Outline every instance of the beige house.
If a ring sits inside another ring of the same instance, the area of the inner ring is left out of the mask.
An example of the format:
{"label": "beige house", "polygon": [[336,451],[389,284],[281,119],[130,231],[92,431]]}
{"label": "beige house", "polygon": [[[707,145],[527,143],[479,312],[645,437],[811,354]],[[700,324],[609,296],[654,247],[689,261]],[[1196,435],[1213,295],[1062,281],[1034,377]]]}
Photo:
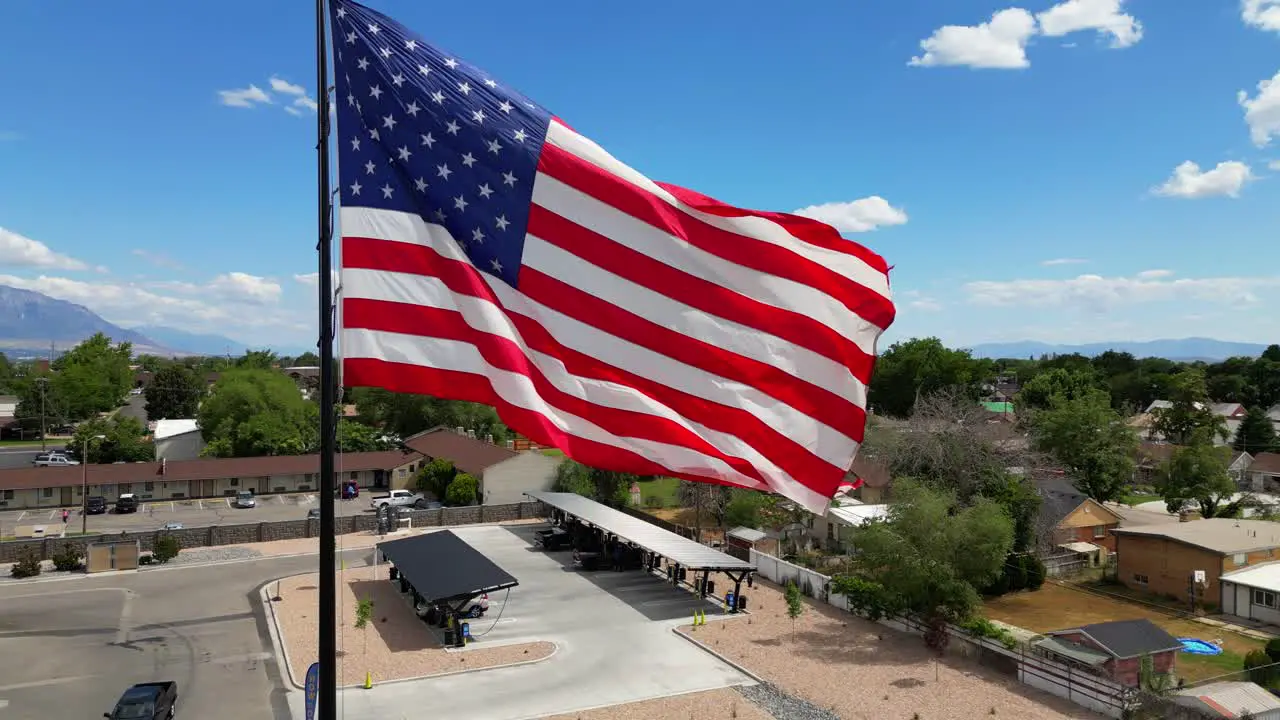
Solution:
{"label": "beige house", "polygon": [[[459,428],[452,429],[437,427],[407,438],[404,445],[426,457],[425,463],[437,458],[451,460],[457,469],[476,477],[479,482],[479,495],[482,504],[503,504],[523,502],[525,492],[551,490],[555,482],[556,470],[563,458],[557,454],[549,455],[538,449],[521,451],[498,445],[485,439],[479,439]],[[398,475],[393,481],[393,487],[413,488],[414,478],[401,479]]]}
{"label": "beige house", "polygon": [[[314,491],[318,489],[319,455],[241,458],[208,458],[195,460],[105,464],[65,467],[37,467],[0,470],[0,509],[23,509],[79,506],[87,486],[88,496],[103,496],[110,502],[123,493],[134,493],[142,500],[180,500],[232,496],[242,489],[262,494]],[[393,451],[341,454],[337,455],[335,476],[340,480],[355,480],[363,488],[388,488],[395,478],[411,477],[424,459],[416,452]]]}

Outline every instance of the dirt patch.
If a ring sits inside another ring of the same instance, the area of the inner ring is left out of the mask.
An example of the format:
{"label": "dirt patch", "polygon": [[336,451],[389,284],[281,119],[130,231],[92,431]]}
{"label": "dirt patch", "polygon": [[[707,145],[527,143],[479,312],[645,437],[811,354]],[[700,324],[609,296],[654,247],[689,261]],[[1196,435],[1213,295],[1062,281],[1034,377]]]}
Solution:
{"label": "dirt patch", "polygon": [[970,661],[949,656],[938,661],[918,637],[900,633],[809,599],[803,615],[793,624],[785,613],[786,603],[778,586],[759,580],[752,589],[742,591],[750,598],[750,616],[715,622],[695,629],[685,626],[679,631],[785,690],[843,718],[875,720],[882,718],[944,718],[969,719],[993,715],[1033,720],[1098,717],[1070,702],[1041,693]]}
{"label": "dirt patch", "polygon": [[700,720],[773,720],[771,716],[731,688],[717,690],[617,705],[585,711],[547,717],[541,720],[686,720],[691,717]]}
{"label": "dirt patch", "polygon": [[[339,576],[337,625],[339,656],[338,666],[339,684],[346,686],[362,684],[369,672],[374,683],[504,666],[549,658],[556,649],[552,642],[539,642],[448,652],[439,646],[435,636],[417,616],[394,584],[387,580],[386,567],[364,567],[342,571]],[[272,603],[294,678],[300,680],[318,655],[318,573],[280,579],[279,587],[280,602]],[[354,628],[358,598],[373,600],[373,618],[365,628]]]}
{"label": "dirt patch", "polygon": [[985,606],[986,617],[1039,633],[1116,620],[1147,618],[1176,637],[1190,637],[1208,640],[1223,646],[1224,652],[1216,656],[1179,654],[1176,661],[1177,673],[1189,681],[1196,681],[1242,670],[1243,656],[1252,650],[1264,648],[1265,642],[1218,627],[1207,625],[1190,618],[1178,617],[1161,608],[1132,601],[1121,596],[1114,597],[1098,592],[1052,582],[1048,582],[1037,591],[1013,593],[988,601]]}

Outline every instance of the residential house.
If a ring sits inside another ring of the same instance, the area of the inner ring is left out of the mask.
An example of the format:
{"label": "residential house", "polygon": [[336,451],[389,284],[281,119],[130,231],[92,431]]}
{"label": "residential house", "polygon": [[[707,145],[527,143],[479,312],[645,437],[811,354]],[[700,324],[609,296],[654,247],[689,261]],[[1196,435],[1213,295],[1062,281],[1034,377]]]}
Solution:
{"label": "residential house", "polygon": [[1248,479],[1247,484],[1250,490],[1257,492],[1266,492],[1271,493],[1280,492],[1280,453],[1262,452],[1253,457],[1252,463],[1248,466],[1246,475]]}
{"label": "residential house", "polygon": [[853,498],[838,496],[828,508],[826,514],[821,516],[811,515],[807,523],[809,540],[831,551],[850,551],[849,541],[852,536],[852,530],[874,520],[886,517],[888,513],[888,504],[867,504]]}
{"label": "residential house", "polygon": [[1222,601],[1221,608],[1223,613],[1254,621],[1280,626],[1280,562],[1269,562],[1228,573],[1221,577],[1222,591]]}
{"label": "residential house", "polygon": [[1042,508],[1051,508],[1050,512],[1057,513],[1062,511],[1061,517],[1051,525],[1053,529],[1053,541],[1055,545],[1083,542],[1105,548],[1110,554],[1115,552],[1115,536],[1110,532],[1121,525],[1123,518],[1111,508],[1087,497],[1076,495],[1057,498],[1052,501],[1046,498],[1042,503]]}
{"label": "residential house", "polygon": [[1172,703],[1200,712],[1199,717],[1231,719],[1249,717],[1255,720],[1280,720],[1280,700],[1268,690],[1252,682],[1230,681],[1218,681],[1176,691],[1171,696]]}
{"label": "residential house", "polygon": [[[1227,433],[1226,438],[1215,436],[1215,444],[1222,446],[1231,443],[1247,411],[1240,403],[1213,403],[1209,407],[1216,416],[1223,419]],[[1165,400],[1154,400],[1144,412],[1130,419],[1128,424],[1140,432],[1144,439],[1160,442],[1165,441],[1164,437],[1153,429],[1154,411],[1161,409],[1167,409],[1172,407],[1172,402]]]}
{"label": "residential house", "polygon": [[[1137,453],[1133,481],[1139,485],[1150,485],[1154,483],[1162,466],[1170,460],[1173,454],[1181,446],[1160,442],[1145,441],[1140,443]],[[1245,452],[1232,450],[1228,467],[1229,472],[1240,487],[1248,487],[1250,482],[1250,473],[1256,457]]]}
{"label": "residential house", "polygon": [[[525,492],[550,490],[554,485],[557,467],[563,458],[558,455],[549,455],[539,450],[520,451],[498,445],[487,439],[479,439],[459,428],[453,429],[436,427],[405,439],[402,444],[429,459],[446,459],[452,461],[457,469],[476,477],[479,482],[478,496],[483,504],[503,504],[523,502]],[[412,477],[402,480],[397,476],[394,488],[410,487],[414,481]]]}
{"label": "residential house", "polygon": [[0,437],[5,437],[8,431],[16,431],[17,427],[16,417],[16,410],[20,401],[19,397],[12,395],[0,395]]}
{"label": "residential house", "polygon": [[1211,518],[1174,523],[1116,528],[1111,533],[1116,536],[1117,578],[1128,587],[1180,599],[1187,598],[1198,571],[1204,573],[1203,584],[1196,584],[1196,595],[1202,602],[1222,606],[1221,577],[1236,570],[1280,559],[1280,523],[1247,519]]}
{"label": "residential house", "polygon": [[319,383],[319,374],[320,368],[317,366],[294,366],[290,367],[279,368],[281,372],[293,380],[303,395],[309,398],[314,391],[318,389]]}
{"label": "residential house", "polygon": [[195,419],[163,419],[155,422],[153,437],[156,459],[170,462],[184,460],[193,460],[198,459],[206,444]]}
{"label": "residential house", "polygon": [[1177,653],[1183,648],[1180,641],[1146,618],[1099,623],[1045,633],[1046,637],[1035,643],[1036,649],[1075,664],[1085,665],[1093,671],[1126,686],[1135,687],[1139,685],[1142,657],[1150,657],[1154,672],[1163,674],[1174,672]]}
{"label": "residential house", "polygon": [[887,502],[891,480],[890,472],[887,466],[873,459],[858,455],[854,459],[847,477],[854,485],[853,496],[868,505],[881,504]]}
{"label": "residential house", "polygon": [[[75,506],[81,504],[85,487],[89,496],[103,496],[110,502],[123,493],[133,493],[143,500],[180,500],[231,496],[242,490],[251,490],[257,494],[316,491],[319,486],[319,454],[293,456],[273,456],[242,458],[206,458],[193,460],[81,465],[69,467],[35,467],[0,470],[0,509],[21,509]],[[340,453],[336,459],[335,477],[340,480],[354,480],[362,487],[388,488],[393,479],[411,477],[424,459],[419,453],[395,450],[382,452]]]}

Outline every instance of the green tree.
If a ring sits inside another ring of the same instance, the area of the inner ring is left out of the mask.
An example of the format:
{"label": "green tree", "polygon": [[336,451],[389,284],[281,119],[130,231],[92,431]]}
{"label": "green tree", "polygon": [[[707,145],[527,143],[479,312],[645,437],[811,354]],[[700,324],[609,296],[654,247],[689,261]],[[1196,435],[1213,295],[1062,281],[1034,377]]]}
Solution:
{"label": "green tree", "polygon": [[1134,465],[1133,458],[1138,446],[1137,436],[1112,407],[1105,392],[1094,390],[1071,398],[1063,395],[1052,396],[1049,405],[1035,415],[1032,433],[1036,447],[1057,459],[1068,473],[1077,489],[1100,503],[1117,499],[1132,476]]}
{"label": "green tree", "polygon": [[297,367],[312,367],[320,365],[320,358],[315,352],[308,351],[292,359],[290,365]]}
{"label": "green tree", "polygon": [[766,499],[765,494],[752,490],[735,489],[730,493],[730,498],[725,507],[725,526],[731,528],[736,527],[759,528],[761,524],[761,515],[760,511]]}
{"label": "green tree", "polygon": [[1084,371],[1055,368],[1039,374],[1023,386],[1015,397],[1015,406],[1020,411],[1033,411],[1049,409],[1055,398],[1069,400],[1092,396],[1098,392],[1098,378],[1092,369]]}
{"label": "green tree", "polygon": [[1239,513],[1243,501],[1227,502],[1236,492],[1236,487],[1229,474],[1230,448],[1213,445],[1207,430],[1200,430],[1188,445],[1175,449],[1167,462],[1162,465],[1156,476],[1154,487],[1164,500],[1169,512],[1178,512],[1188,502],[1196,502],[1203,518],[1232,517]]}
{"label": "green tree", "polygon": [[357,409],[357,419],[362,423],[381,429],[384,433],[403,438],[437,426],[461,427],[475,431],[477,437],[482,439],[491,434],[495,443],[502,443],[511,437],[510,432],[498,417],[496,411],[487,406],[459,401],[443,400],[427,396],[404,393],[396,393],[376,388],[352,388],[347,396]]}
{"label": "green tree", "polygon": [[851,563],[854,575],[883,588],[894,604],[930,623],[941,621],[962,622],[970,617],[982,602],[977,589],[989,586],[1000,574],[1013,543],[1013,522],[999,504],[983,498],[963,508],[952,493],[939,491],[908,479],[899,479],[885,519],[854,529],[851,544],[858,550]]}
{"label": "green tree", "polygon": [[100,463],[151,461],[155,459],[154,445],[146,439],[147,430],[135,417],[117,416],[113,418],[96,418],[80,423],[68,445],[68,451],[79,457],[87,446],[88,458],[80,458],[82,462]]}
{"label": "green tree", "polygon": [[1223,439],[1228,439],[1225,420],[1213,412],[1205,381],[1204,371],[1199,368],[1191,367],[1179,373],[1173,378],[1169,400],[1172,406],[1165,408],[1158,408],[1153,411],[1152,431],[1161,435],[1172,444],[1187,445],[1198,432],[1205,431]]}
{"label": "green tree", "polygon": [[919,398],[946,389],[955,389],[976,402],[981,383],[994,374],[994,366],[988,361],[974,360],[968,351],[949,349],[936,337],[896,342],[878,358],[870,388],[869,403],[876,412],[893,417],[906,417],[911,415]]}
{"label": "green tree", "polygon": [[152,381],[144,390],[148,420],[195,418],[201,400],[207,391],[204,379],[186,366],[174,363],[166,365],[155,372]]}
{"label": "green tree", "polygon": [[788,616],[791,620],[792,630],[792,639],[794,642],[795,630],[795,622],[803,613],[805,609],[802,595],[794,580],[788,580],[785,591],[785,595]]}
{"label": "green tree", "polygon": [[448,488],[458,474],[457,470],[452,461],[440,458],[436,458],[427,463],[419,470],[417,478],[417,488],[424,493],[430,493],[436,500],[445,501]]}
{"label": "green tree", "polygon": [[336,431],[336,441],[339,451],[345,453],[379,451],[389,449],[391,445],[380,432],[369,426],[346,418],[338,419]]}
{"label": "green tree", "polygon": [[204,454],[211,457],[249,457],[269,455],[295,455],[313,452],[318,448],[318,407],[304,399],[291,379],[275,370],[237,368],[224,372],[201,405],[197,414],[198,424],[207,445]]}
{"label": "green tree", "polygon": [[1233,441],[1234,449],[1255,455],[1261,452],[1271,452],[1276,446],[1276,432],[1272,421],[1264,408],[1256,406],[1248,409],[1238,428]]}
{"label": "green tree", "polygon": [[644,479],[633,474],[603,470],[586,466],[566,458],[557,466],[557,478],[554,486],[557,492],[572,492],[586,496],[608,505],[616,507],[625,506],[629,501],[629,489],[631,484]]}
{"label": "green tree", "polygon": [[176,537],[168,533],[164,533],[156,537],[153,547],[153,557],[156,562],[163,564],[177,557],[180,551],[180,545]]}
{"label": "green tree", "polygon": [[155,373],[161,369],[175,363],[173,360],[151,354],[143,354],[134,357],[134,364],[144,371]]}
{"label": "green tree", "polygon": [[13,381],[17,371],[13,364],[3,352],[0,352],[0,392],[7,393],[5,394],[14,392]]}
{"label": "green tree", "polygon": [[[21,418],[35,418],[37,427],[41,411],[41,393],[43,389],[46,415],[62,422],[77,422],[117,408],[122,402],[133,383],[133,372],[130,368],[132,348],[128,342],[113,346],[106,334],[98,333],[84,341],[55,360],[48,374],[33,374],[19,389],[20,405],[16,414]],[[45,383],[37,382],[42,377]]]}
{"label": "green tree", "polygon": [[243,369],[248,369],[269,370],[275,368],[279,362],[279,357],[272,351],[268,349],[260,350],[249,350],[242,356],[235,360],[235,367]]}
{"label": "green tree", "polygon": [[449,506],[466,506],[474,504],[477,500],[479,485],[475,477],[466,473],[459,473],[449,484],[446,490],[445,501]]}

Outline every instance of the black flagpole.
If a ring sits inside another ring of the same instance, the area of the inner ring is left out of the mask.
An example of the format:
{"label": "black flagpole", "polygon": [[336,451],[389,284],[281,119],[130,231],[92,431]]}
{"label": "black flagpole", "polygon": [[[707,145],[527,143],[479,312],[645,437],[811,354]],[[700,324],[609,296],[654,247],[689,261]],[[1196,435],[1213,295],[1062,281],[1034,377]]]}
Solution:
{"label": "black flagpole", "polygon": [[336,434],[334,406],[335,400],[334,346],[332,274],[331,199],[329,179],[329,106],[327,60],[326,13],[325,0],[316,0],[318,176],[318,251],[320,391],[320,447],[319,468],[320,522],[319,575],[319,629],[318,648],[319,676],[317,704],[319,720],[337,720],[337,660],[336,609],[335,494],[334,459]]}

